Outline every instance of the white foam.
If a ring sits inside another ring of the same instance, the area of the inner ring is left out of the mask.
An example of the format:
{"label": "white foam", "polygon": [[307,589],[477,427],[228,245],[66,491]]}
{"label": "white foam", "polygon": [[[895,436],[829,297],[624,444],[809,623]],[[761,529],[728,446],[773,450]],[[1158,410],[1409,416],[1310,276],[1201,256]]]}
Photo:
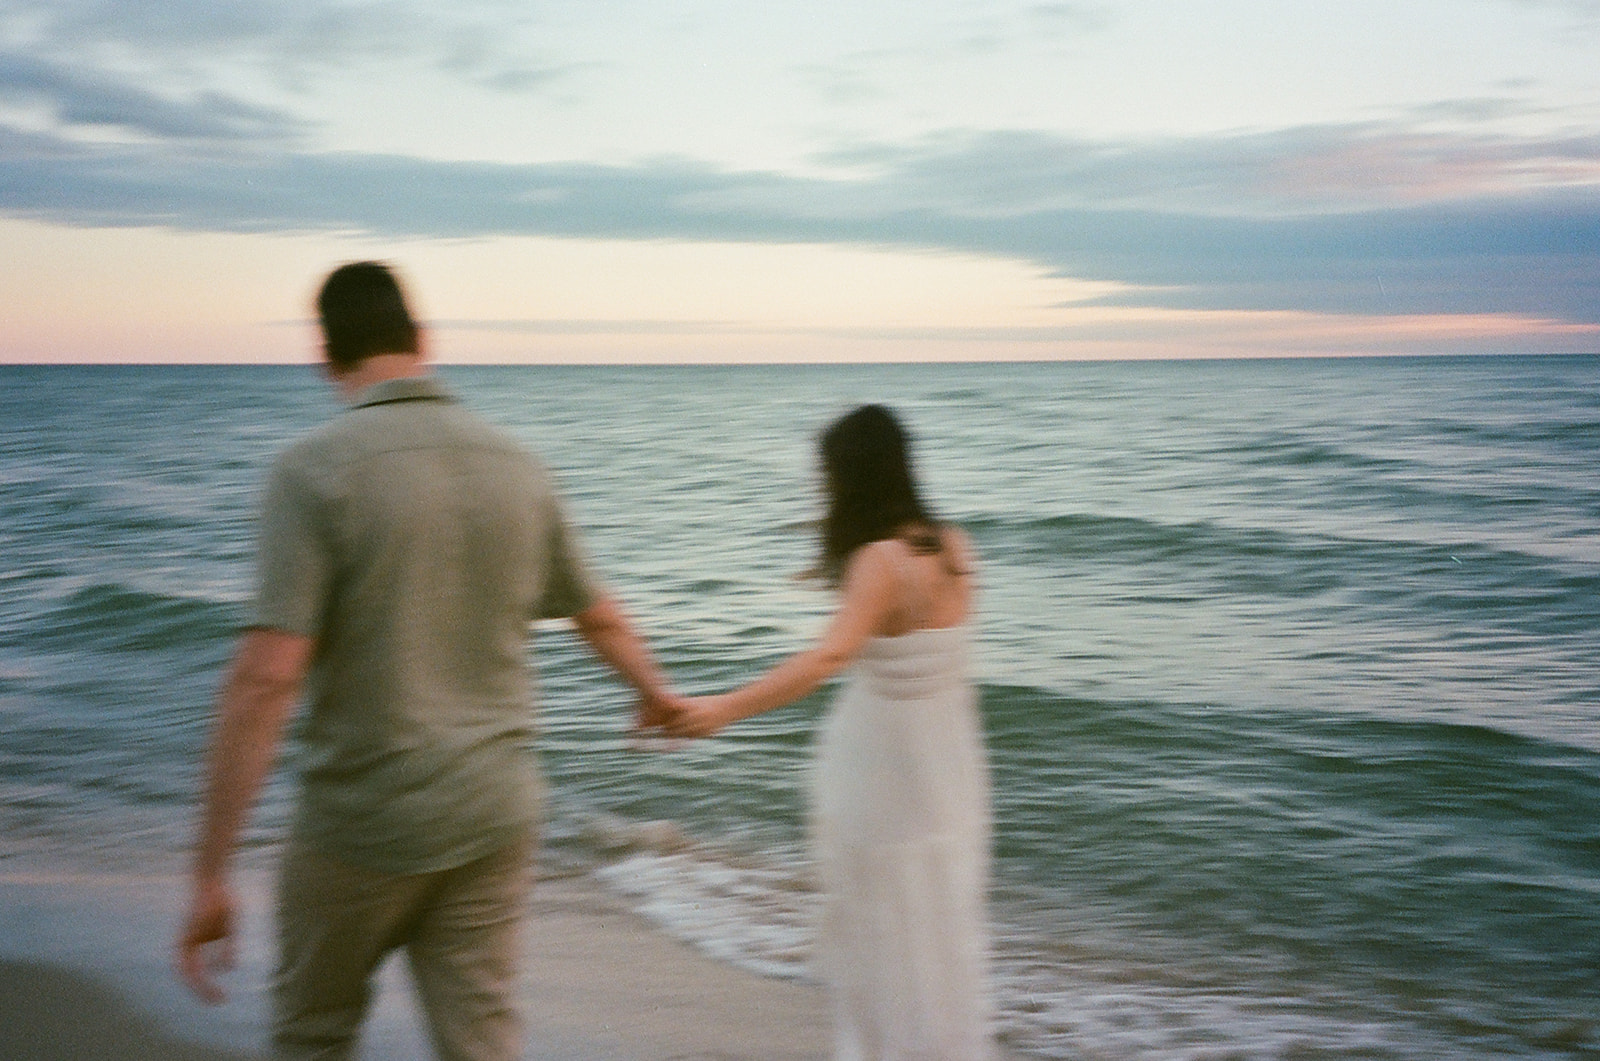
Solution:
{"label": "white foam", "polygon": [[596,876],[609,887],[630,899],[637,910],[656,925],[714,957],[767,976],[803,979],[809,959],[817,896],[814,890],[791,870],[756,864],[739,864],[710,849],[691,847],[675,851],[641,850],[596,870]]}

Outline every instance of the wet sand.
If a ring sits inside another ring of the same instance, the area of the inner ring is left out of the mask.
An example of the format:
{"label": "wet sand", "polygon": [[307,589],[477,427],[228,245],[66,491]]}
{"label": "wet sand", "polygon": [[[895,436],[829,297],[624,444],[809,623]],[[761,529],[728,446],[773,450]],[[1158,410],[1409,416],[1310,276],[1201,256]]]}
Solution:
{"label": "wet sand", "polygon": [[[230,1001],[212,1008],[192,999],[168,968],[167,956],[185,892],[182,878],[30,870],[0,866],[0,1056],[10,1061],[234,1061],[263,1056],[265,1048],[265,983],[270,964],[266,876],[258,873],[239,880],[246,911],[239,967],[228,979]],[[821,1061],[829,1054],[824,994],[813,985],[763,978],[714,961],[652,929],[645,921],[580,879],[541,881],[532,905],[525,993],[528,1029],[526,1057],[570,1061]],[[362,1056],[403,1061],[430,1057],[400,964],[392,962],[385,970]]]}

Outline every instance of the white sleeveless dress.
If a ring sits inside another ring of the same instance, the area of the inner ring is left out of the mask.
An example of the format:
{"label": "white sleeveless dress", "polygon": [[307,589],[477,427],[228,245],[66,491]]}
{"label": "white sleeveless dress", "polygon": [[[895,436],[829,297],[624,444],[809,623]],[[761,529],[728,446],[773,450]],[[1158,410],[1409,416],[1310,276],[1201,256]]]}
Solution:
{"label": "white sleeveless dress", "polygon": [[964,625],[871,639],[822,728],[814,767],[811,827],[824,895],[815,962],[818,974],[830,986],[835,1028],[835,1061],[988,1061],[993,1057],[989,1026],[986,899],[990,837],[989,781],[974,690],[967,676],[968,639]]}

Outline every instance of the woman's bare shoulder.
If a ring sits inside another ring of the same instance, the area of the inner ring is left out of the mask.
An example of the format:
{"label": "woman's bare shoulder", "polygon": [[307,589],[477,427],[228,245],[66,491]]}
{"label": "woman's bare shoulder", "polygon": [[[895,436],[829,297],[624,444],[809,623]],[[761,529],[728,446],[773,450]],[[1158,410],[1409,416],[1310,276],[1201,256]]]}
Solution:
{"label": "woman's bare shoulder", "polygon": [[899,572],[904,556],[909,553],[909,547],[896,539],[890,538],[869,542],[857,548],[846,561],[843,580],[845,584],[866,576],[886,575],[892,578]]}

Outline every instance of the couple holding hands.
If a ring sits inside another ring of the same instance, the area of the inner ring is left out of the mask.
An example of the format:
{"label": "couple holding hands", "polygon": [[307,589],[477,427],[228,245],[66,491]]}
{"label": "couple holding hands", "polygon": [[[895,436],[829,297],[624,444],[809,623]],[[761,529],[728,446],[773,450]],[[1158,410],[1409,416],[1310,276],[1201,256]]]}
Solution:
{"label": "couple holding hands", "polygon": [[815,575],[836,592],[838,606],[817,642],[737,690],[703,697],[673,694],[620,606],[590,579],[547,473],[534,456],[463,408],[425,366],[422,338],[391,269],[365,261],[334,270],[317,296],[326,374],[351,407],[277,458],[261,506],[256,607],[218,698],[189,908],[174,955],[179,973],[203,999],[222,997],[213,973],[229,964],[237,908],[230,875],[231,858],[299,700],[308,701],[298,734],[299,793],[278,880],[278,963],[272,986],[274,1057],[332,1059],[350,1057],[382,958],[404,949],[439,1058],[509,1061],[522,1055],[517,1003],[518,933],[533,876],[540,784],[528,748],[533,739],[525,648],[530,620],[570,617],[582,638],[640,693],[642,729],[695,738],[798,699],[850,668],[815,743],[809,826],[823,894],[813,967],[831,992],[835,1061],[985,1061],[992,1057],[987,986],[988,779],[975,689],[967,675],[968,625],[975,594],[972,548],[962,531],[937,520],[918,494],[906,432],[887,408],[865,404],[826,428],[819,445],[826,503]]}

